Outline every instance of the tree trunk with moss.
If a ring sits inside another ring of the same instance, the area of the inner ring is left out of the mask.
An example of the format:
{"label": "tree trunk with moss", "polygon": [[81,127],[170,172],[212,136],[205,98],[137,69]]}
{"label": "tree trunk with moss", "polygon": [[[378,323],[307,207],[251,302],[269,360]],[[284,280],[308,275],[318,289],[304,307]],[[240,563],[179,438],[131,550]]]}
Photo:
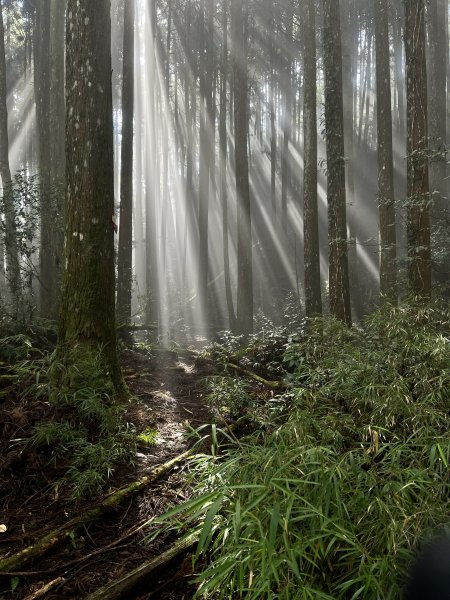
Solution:
{"label": "tree trunk with moss", "polygon": [[104,367],[103,378],[119,391],[122,382],[116,353],[115,312],[114,226],[113,220],[114,206],[112,94],[111,81],[111,25],[109,0],[69,0],[67,10],[66,61],[66,170],[65,269],[60,307],[58,353],[60,360],[69,367],[88,364],[91,356],[100,354]]}

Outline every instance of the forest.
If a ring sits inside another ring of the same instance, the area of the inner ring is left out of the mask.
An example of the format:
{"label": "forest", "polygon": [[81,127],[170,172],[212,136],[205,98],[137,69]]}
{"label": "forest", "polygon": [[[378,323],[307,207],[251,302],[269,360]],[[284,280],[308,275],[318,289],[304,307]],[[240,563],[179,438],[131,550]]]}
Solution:
{"label": "forest", "polygon": [[273,600],[448,600],[450,543],[450,61],[449,0],[0,0],[0,600],[226,599]]}

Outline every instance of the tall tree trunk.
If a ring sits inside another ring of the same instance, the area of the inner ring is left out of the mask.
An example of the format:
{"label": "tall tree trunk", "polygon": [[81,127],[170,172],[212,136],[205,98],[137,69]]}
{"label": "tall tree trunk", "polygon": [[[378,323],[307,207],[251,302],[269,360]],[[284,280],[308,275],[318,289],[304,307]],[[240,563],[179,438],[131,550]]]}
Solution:
{"label": "tall tree trunk", "polygon": [[111,25],[109,0],[68,0],[66,70],[66,153],[67,166],[66,189],[66,239],[65,258],[66,262],[60,306],[58,353],[67,366],[76,365],[79,377],[88,379],[82,385],[96,385],[96,381],[92,381],[92,362],[88,359],[99,354],[104,363],[103,375],[106,382],[111,382],[117,391],[122,391],[122,382],[116,353],[114,239],[114,180],[111,63]]}
{"label": "tall tree trunk", "polygon": [[274,10],[271,5],[269,9],[271,14],[270,23],[270,27],[267,33],[270,37],[270,72],[269,95],[270,125],[270,144],[271,180],[271,198],[272,216],[275,221],[277,211],[276,192],[276,175],[277,153],[277,139],[276,116],[276,80],[275,76],[276,68],[276,19],[274,15]]}
{"label": "tall tree trunk", "polygon": [[[169,210],[170,195],[169,194],[169,128],[170,86],[170,65],[172,32],[172,2],[169,0],[167,7],[167,28],[165,54],[164,83],[165,94],[160,103],[161,121],[166,114],[167,118],[166,123],[167,129],[162,132],[162,157],[163,161],[162,176],[162,187],[161,228],[160,255],[161,273],[165,278],[166,274],[167,234],[167,218]],[[161,307],[163,309],[167,308],[165,302]],[[163,46],[162,40],[160,45],[162,50]]]}
{"label": "tall tree trunk", "polygon": [[16,218],[13,194],[11,172],[9,160],[8,122],[7,99],[6,64],[4,37],[3,12],[2,0],[0,0],[0,173],[3,189],[2,200],[3,206],[2,208],[5,216],[4,237],[4,241],[7,269],[7,277],[13,303],[18,307],[20,292],[20,269],[16,228]]}
{"label": "tall tree trunk", "polygon": [[121,162],[120,218],[119,223],[118,272],[117,297],[117,316],[120,323],[128,324],[131,319],[132,279],[133,272],[132,268],[133,240],[133,151],[134,117],[134,54],[135,0],[126,0],[124,12],[123,70],[122,87],[122,129]]}
{"label": "tall tree trunk", "polygon": [[236,319],[231,287],[229,256],[229,235],[228,212],[227,175],[227,96],[228,54],[228,29],[227,6],[227,0],[222,0],[222,33],[223,37],[222,48],[222,57],[220,87],[220,109],[219,138],[221,154],[220,159],[220,169],[222,217],[223,239],[224,274],[225,290],[229,321],[229,327],[233,332],[236,328]]}
{"label": "tall tree trunk", "polygon": [[[365,45],[366,49],[366,60],[363,85],[360,91],[359,121],[358,128],[358,147],[361,148],[363,137],[363,127],[365,123],[364,116],[364,111],[366,107],[367,99],[369,95],[370,79],[371,58],[372,38],[372,30],[369,29],[367,40]],[[361,74],[362,72],[362,64],[361,66]]]}
{"label": "tall tree trunk", "polygon": [[346,210],[344,140],[343,119],[342,74],[341,36],[340,23],[340,9],[338,0],[323,0],[324,14],[323,44],[324,54],[325,92],[325,118],[328,180],[327,185],[328,216],[329,256],[329,279],[330,311],[333,316],[351,325],[351,313],[349,283]]}
{"label": "tall tree trunk", "polygon": [[361,19],[354,19],[358,12],[358,7],[353,0],[344,0],[341,5],[343,48],[343,95],[344,117],[344,143],[346,159],[346,192],[347,214],[349,243],[348,250],[350,290],[358,290],[353,306],[359,317],[363,309],[359,301],[360,293],[359,269],[357,235],[359,214],[358,209],[359,200],[355,194],[355,123],[352,116],[357,108],[354,104],[356,93],[354,82],[357,71],[356,65],[358,32],[357,27]]}
{"label": "tall tree trunk", "polygon": [[[447,173],[447,158],[445,151],[447,136],[447,92],[446,87],[449,46],[447,34],[448,21],[447,0],[437,0],[428,4],[428,41],[429,55],[428,59],[429,77],[429,126],[430,148],[438,156],[430,164],[430,184],[432,196],[432,220],[439,239],[444,239],[449,236],[448,207],[447,190],[448,186]],[[438,263],[435,267],[434,274],[437,282],[444,283],[448,280],[449,272],[449,266]]]}
{"label": "tall tree trunk", "polygon": [[419,297],[429,297],[431,293],[431,269],[429,199],[428,152],[427,86],[425,39],[425,17],[424,0],[409,0],[405,5],[405,40],[406,62],[407,98],[407,224],[408,250],[408,278],[411,293]]}
{"label": "tall tree trunk", "polygon": [[[307,0],[305,4],[305,36],[304,59],[304,215],[304,261],[305,283],[305,308],[307,316],[321,315],[322,311],[320,269],[320,259],[317,192],[317,77],[315,27],[315,5],[314,0]],[[304,1],[300,0],[300,8]]]}
{"label": "tall tree trunk", "polygon": [[[157,169],[158,159],[156,150],[152,156],[146,156],[148,163],[146,170],[145,236],[146,242],[146,319],[148,323],[157,321],[159,313],[159,279],[156,225],[157,179]],[[154,0],[149,0],[148,7],[150,37],[151,43],[149,55],[148,79],[151,83],[156,80],[157,23],[156,7]],[[149,120],[149,126],[150,134],[146,136],[144,148],[157,148],[156,131],[156,97],[157,93],[156,86],[148,92],[146,108]]]}
{"label": "tall tree trunk", "polygon": [[238,260],[237,320],[238,331],[246,336],[253,331],[253,292],[252,269],[252,237],[247,138],[248,130],[248,83],[246,34],[248,18],[248,0],[232,0],[232,29],[233,51],[234,81],[234,117],[236,186],[238,206],[238,242],[237,246]]}
{"label": "tall tree trunk", "polygon": [[212,164],[211,155],[213,151],[212,140],[212,132],[213,128],[212,117],[213,57],[214,50],[213,43],[213,26],[214,4],[213,0],[201,0],[201,11],[202,35],[200,65],[200,91],[201,95],[200,114],[200,151],[199,194],[199,271],[198,292],[201,308],[206,316],[208,314],[207,301],[207,296],[209,261],[209,244],[208,235],[210,180]]}
{"label": "tall tree trunk", "polygon": [[394,24],[394,58],[395,74],[397,93],[397,108],[398,130],[400,139],[404,141],[405,133],[405,91],[404,80],[403,57],[402,34],[402,27],[400,19],[398,15],[396,21]]}
{"label": "tall tree trunk", "polygon": [[397,302],[396,234],[393,160],[392,131],[391,90],[389,40],[388,19],[388,5],[387,0],[374,0],[375,16],[377,111],[378,167],[378,196],[380,220],[380,293],[381,301]]}
{"label": "tall tree trunk", "polygon": [[[64,82],[65,74],[64,63],[65,41],[65,20],[66,0],[51,0],[50,31],[50,115],[49,119],[50,127],[49,138],[51,202],[53,226],[51,230],[51,240],[52,258],[56,289],[56,301],[58,301],[64,249],[64,232],[63,228],[64,214],[65,160],[65,89]],[[57,305],[52,311],[54,317],[57,313]]]}
{"label": "tall tree trunk", "polygon": [[40,192],[40,302],[41,315],[45,318],[55,318],[57,311],[57,273],[54,255],[54,225],[55,213],[52,200],[50,166],[51,162],[50,147],[50,45],[50,14],[51,3],[47,0],[38,0],[36,7],[36,19],[34,45],[34,84],[36,107],[36,118],[38,134],[38,157]]}
{"label": "tall tree trunk", "polygon": [[290,159],[289,152],[289,147],[292,128],[292,58],[291,54],[292,50],[293,24],[293,9],[290,3],[286,9],[285,42],[285,59],[283,79],[284,110],[283,119],[283,143],[282,166],[281,214],[281,224],[284,232],[287,232],[287,203],[289,174],[289,163]]}
{"label": "tall tree trunk", "polygon": [[[65,171],[65,91],[64,84],[65,20],[66,0],[51,0],[50,33],[50,170],[51,184],[58,196],[64,195]],[[63,210],[62,203],[59,209]],[[60,251],[64,250],[61,246]]]}

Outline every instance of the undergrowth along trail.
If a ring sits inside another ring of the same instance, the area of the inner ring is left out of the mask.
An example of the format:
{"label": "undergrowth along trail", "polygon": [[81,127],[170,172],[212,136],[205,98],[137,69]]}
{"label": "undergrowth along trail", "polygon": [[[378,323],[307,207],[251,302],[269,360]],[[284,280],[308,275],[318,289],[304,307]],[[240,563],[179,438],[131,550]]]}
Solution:
{"label": "undergrowth along trail", "polygon": [[[83,598],[107,582],[133,569],[143,561],[159,554],[165,541],[159,540],[152,544],[142,544],[143,523],[162,513],[168,507],[187,498],[189,493],[178,466],[158,483],[130,498],[117,513],[108,511],[99,522],[89,522],[80,530],[75,530],[66,537],[66,543],[59,545],[56,551],[37,560],[21,571],[34,573],[29,576],[0,577],[0,598],[19,600],[51,583],[45,598]],[[8,556],[35,542],[47,532],[59,527],[91,506],[90,501],[72,501],[70,487],[61,487],[58,483],[61,473],[50,460],[51,447],[43,457],[38,449],[25,447],[18,440],[33,436],[34,428],[49,417],[51,412],[45,395],[32,397],[25,390],[33,382],[42,357],[34,352],[31,340],[25,336],[12,343],[21,345],[16,357],[23,359],[20,368],[10,355],[11,369],[3,363],[3,373],[14,373],[29,367],[29,377],[18,386],[12,386],[10,377],[1,379],[4,396],[2,400],[2,432],[3,458],[0,466],[3,482],[0,498],[2,521],[6,528],[0,538],[0,556]],[[122,351],[122,365],[126,382],[133,398],[127,405],[124,420],[134,437],[136,452],[131,468],[118,467],[111,481],[113,489],[121,485],[125,486],[153,472],[154,468],[188,449],[194,443],[188,432],[209,421],[209,409],[204,404],[204,377],[211,373],[211,366],[204,362],[197,362],[194,353],[135,347]],[[176,578],[177,567],[166,576],[170,580]],[[21,354],[23,347],[31,349],[26,358]],[[181,588],[185,588],[184,576],[181,576]],[[165,592],[161,589],[161,599]]]}

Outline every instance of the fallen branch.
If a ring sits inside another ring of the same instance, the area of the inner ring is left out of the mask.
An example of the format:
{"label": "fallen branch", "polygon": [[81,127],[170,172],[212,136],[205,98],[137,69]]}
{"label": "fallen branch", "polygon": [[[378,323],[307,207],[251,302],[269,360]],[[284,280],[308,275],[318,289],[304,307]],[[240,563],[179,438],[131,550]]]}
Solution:
{"label": "fallen branch", "polygon": [[40,557],[64,541],[68,539],[82,526],[99,519],[122,503],[125,499],[140,492],[145,489],[169,471],[177,464],[194,455],[196,449],[192,448],[163,464],[152,469],[148,475],[130,484],[116,490],[102,500],[100,504],[89,509],[80,515],[72,519],[62,526],[52,531],[33,544],[11,556],[0,560],[0,576],[12,576],[7,573],[19,571],[32,560]]}
{"label": "fallen branch", "polygon": [[108,584],[87,597],[85,600],[117,600],[121,598],[131,598],[130,593],[159,570],[167,565],[179,556],[193,547],[198,540],[198,534],[194,533],[187,537],[174,543],[170,548],[158,556],[144,563],[134,570],[119,579]]}
{"label": "fallen branch", "polygon": [[265,386],[275,390],[284,390],[288,389],[292,387],[291,385],[283,381],[274,381],[268,380],[262,377],[251,371],[232,363],[227,363],[227,367],[228,366],[244,374]]}
{"label": "fallen branch", "polygon": [[51,581],[35,592],[25,598],[25,600],[35,600],[45,595],[52,589],[58,585],[65,583],[66,579],[59,577]]}

